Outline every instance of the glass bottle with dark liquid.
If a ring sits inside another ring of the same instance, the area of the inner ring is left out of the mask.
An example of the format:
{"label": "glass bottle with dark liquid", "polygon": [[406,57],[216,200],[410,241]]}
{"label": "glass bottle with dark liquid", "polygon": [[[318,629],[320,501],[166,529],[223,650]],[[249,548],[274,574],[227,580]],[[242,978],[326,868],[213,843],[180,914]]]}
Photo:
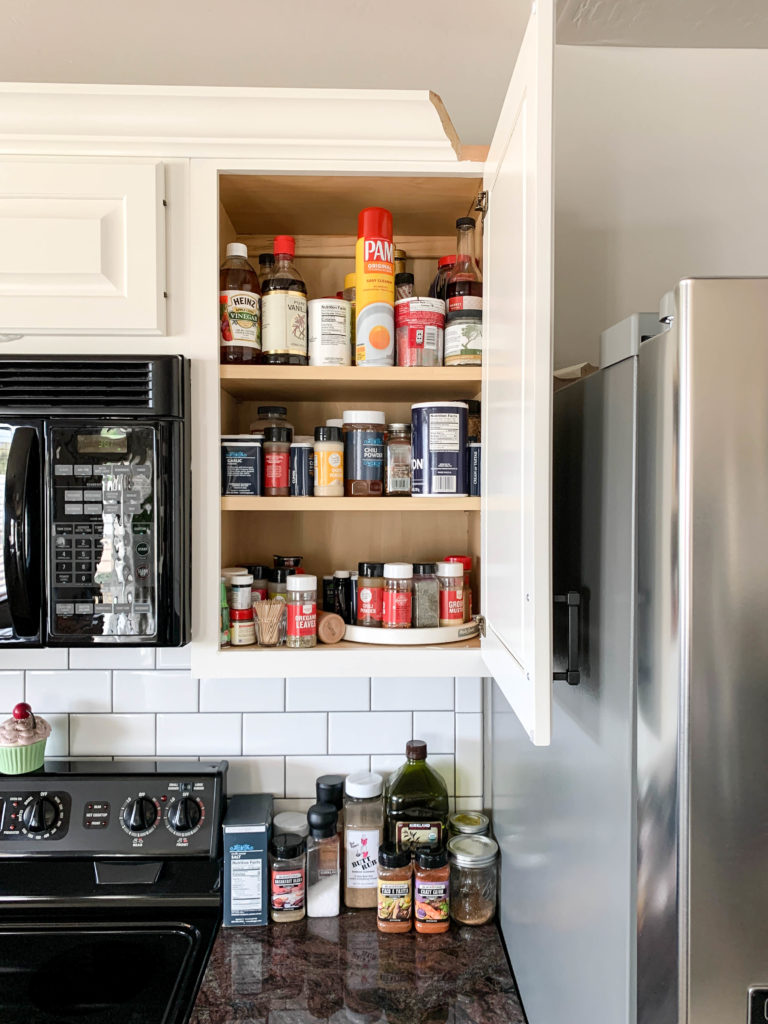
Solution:
{"label": "glass bottle with dark liquid", "polygon": [[446,286],[446,318],[444,348],[444,365],[480,365],[482,361],[482,278],[475,259],[475,220],[468,217],[456,220],[457,234],[457,248],[456,263],[449,275]]}
{"label": "glass bottle with dark liquid", "polygon": [[293,264],[295,245],[293,236],[276,236],[274,244],[275,263],[272,274],[263,282],[262,315],[262,355],[264,363],[274,365],[307,365],[307,286]]}
{"label": "glass bottle with dark liquid", "polygon": [[228,243],[226,250],[226,258],[220,269],[220,362],[225,365],[254,364],[261,362],[261,302],[258,276],[247,258],[247,246],[241,243]]}

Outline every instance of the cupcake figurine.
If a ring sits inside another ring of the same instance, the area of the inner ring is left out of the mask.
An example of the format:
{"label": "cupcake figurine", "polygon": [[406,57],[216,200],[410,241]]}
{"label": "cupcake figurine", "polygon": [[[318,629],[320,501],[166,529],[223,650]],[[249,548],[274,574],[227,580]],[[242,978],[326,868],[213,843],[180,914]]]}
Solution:
{"label": "cupcake figurine", "polygon": [[0,724],[0,773],[11,775],[21,774],[37,770],[43,765],[47,738],[51,733],[51,726],[44,718],[34,715],[29,704],[21,701],[13,709],[11,717]]}

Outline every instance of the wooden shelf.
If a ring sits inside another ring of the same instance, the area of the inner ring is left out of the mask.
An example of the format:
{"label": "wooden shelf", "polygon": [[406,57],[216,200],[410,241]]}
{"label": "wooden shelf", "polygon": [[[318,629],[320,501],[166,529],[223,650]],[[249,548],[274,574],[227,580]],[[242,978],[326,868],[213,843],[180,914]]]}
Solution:
{"label": "wooden shelf", "polygon": [[239,400],[255,400],[261,398],[286,401],[295,400],[324,402],[363,401],[425,401],[434,399],[457,400],[476,397],[481,390],[482,367],[354,367],[266,366],[220,366],[221,389]]}
{"label": "wooden shelf", "polygon": [[427,497],[420,498],[406,497],[335,498],[321,497],[251,497],[230,496],[221,498],[221,511],[226,512],[370,512],[435,512],[479,512],[481,499],[477,497],[457,497],[453,498]]}

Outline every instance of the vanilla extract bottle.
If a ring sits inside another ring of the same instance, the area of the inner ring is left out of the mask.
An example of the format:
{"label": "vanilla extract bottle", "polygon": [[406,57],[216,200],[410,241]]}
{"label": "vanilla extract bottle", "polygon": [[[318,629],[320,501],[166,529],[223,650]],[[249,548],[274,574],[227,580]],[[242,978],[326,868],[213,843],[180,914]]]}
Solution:
{"label": "vanilla extract bottle", "polygon": [[307,330],[307,286],[294,266],[295,242],[292,236],[282,235],[275,238],[274,247],[275,264],[271,276],[265,279],[262,286],[262,361],[271,365],[308,365]]}

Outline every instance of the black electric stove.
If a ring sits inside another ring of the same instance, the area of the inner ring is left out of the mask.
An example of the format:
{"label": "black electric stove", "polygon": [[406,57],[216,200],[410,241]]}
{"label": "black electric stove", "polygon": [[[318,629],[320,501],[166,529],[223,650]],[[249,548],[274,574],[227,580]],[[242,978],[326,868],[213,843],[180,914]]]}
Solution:
{"label": "black electric stove", "polygon": [[10,1024],[183,1024],[189,1017],[221,919],[220,864],[220,826],[225,800],[226,762],[78,762],[49,762],[40,771],[20,776],[0,776],[0,1022]]}

